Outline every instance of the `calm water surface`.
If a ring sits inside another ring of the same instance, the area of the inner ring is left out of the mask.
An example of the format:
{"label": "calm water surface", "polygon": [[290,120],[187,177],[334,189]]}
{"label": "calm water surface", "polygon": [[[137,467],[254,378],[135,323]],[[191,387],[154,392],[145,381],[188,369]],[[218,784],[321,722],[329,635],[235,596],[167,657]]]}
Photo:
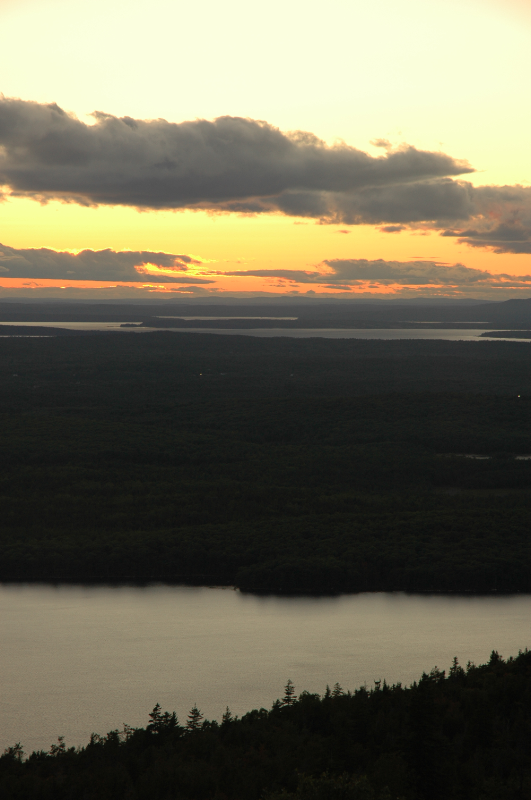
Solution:
{"label": "calm water surface", "polygon": [[[477,329],[409,329],[405,328],[393,329],[338,329],[334,328],[324,329],[284,329],[280,328],[260,329],[173,328],[173,331],[178,332],[213,333],[223,335],[243,335],[259,337],[319,338],[344,339],[383,339],[387,340],[408,339],[430,339],[457,341],[477,341],[479,336],[487,330],[483,328]],[[530,341],[523,339],[489,337],[482,337],[479,341]]]}
{"label": "calm water surface", "polygon": [[506,657],[531,644],[531,595],[504,596],[408,595],[401,593],[370,593],[327,598],[252,596],[227,588],[188,587],[160,585],[133,587],[24,585],[0,584],[0,749],[20,741],[27,751],[48,747],[61,734],[69,746],[86,743],[92,731],[104,733],[125,723],[145,726],[149,712],[158,701],[165,710],[176,710],[182,722],[195,702],[208,718],[220,718],[227,705],[238,715],[260,706],[269,707],[281,693],[288,677],[301,690],[323,692],[327,683],[353,689],[378,679],[408,684],[436,665],[447,670],[455,654],[463,664],[485,662],[494,648]]}
{"label": "calm water surface", "polygon": [[[388,340],[405,339],[427,339],[476,341],[481,334],[487,331],[483,328],[473,329],[422,329],[418,328],[380,329],[312,329],[267,328],[245,329],[192,328],[175,328],[167,329],[144,327],[123,328],[121,322],[0,322],[0,338],[2,326],[11,325],[34,327],[45,327],[127,333],[149,333],[163,330],[167,332],[182,333],[206,333],[222,335],[234,335],[260,337],[318,338],[347,339],[384,339]],[[497,337],[485,337],[480,340],[513,341],[530,341],[523,339],[501,339]],[[196,316],[188,319],[202,319]],[[7,334],[10,339],[14,334]],[[20,337],[20,333],[14,336]]]}

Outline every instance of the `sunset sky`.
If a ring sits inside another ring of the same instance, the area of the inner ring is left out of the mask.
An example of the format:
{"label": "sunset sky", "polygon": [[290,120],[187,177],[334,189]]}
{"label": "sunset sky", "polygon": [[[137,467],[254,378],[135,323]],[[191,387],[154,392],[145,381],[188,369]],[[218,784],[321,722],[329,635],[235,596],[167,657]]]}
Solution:
{"label": "sunset sky", "polygon": [[491,300],[531,296],[531,180],[529,78],[531,74],[531,4],[526,0],[331,0],[326,4],[297,0],[271,0],[266,6],[235,0],[188,3],[164,0],[0,0],[0,287],[0,296],[112,298],[171,297],[273,293],[344,297],[417,296],[480,297]]}

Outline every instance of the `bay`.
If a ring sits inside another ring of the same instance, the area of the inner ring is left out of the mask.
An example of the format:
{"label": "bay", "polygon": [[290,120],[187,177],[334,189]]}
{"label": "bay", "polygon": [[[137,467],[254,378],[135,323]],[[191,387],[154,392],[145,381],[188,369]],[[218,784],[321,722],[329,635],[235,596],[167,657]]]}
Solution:
{"label": "bay", "polygon": [[[371,340],[375,339],[386,340],[414,339],[419,340],[475,341],[484,333],[489,333],[486,328],[440,328],[395,328],[370,329],[322,328],[248,328],[234,329],[212,328],[167,328],[135,327],[138,323],[127,323],[134,327],[120,327],[125,323],[114,322],[0,322],[0,338],[25,338],[23,334],[2,334],[2,326],[16,325],[22,327],[60,328],[74,330],[140,334],[157,332],[176,333],[197,333],[223,335],[232,335],[273,338],[284,337],[295,338],[358,339]],[[481,337],[480,341],[497,341],[528,342],[529,339],[492,337]],[[28,332],[27,338],[35,338]]]}
{"label": "bay", "polygon": [[[408,339],[423,340],[476,341],[488,329],[434,329],[405,328],[361,329],[322,328],[294,329],[285,328],[227,329],[208,328],[172,328],[172,332],[229,335],[238,335],[260,337],[317,338],[337,339],[392,340]],[[526,342],[530,340],[487,336],[478,340],[483,341],[515,341]]]}
{"label": "bay", "polygon": [[345,689],[374,685],[375,679],[408,684],[436,666],[448,670],[455,655],[463,664],[485,662],[494,648],[506,657],[530,645],[531,595],[490,596],[458,595],[409,595],[402,593],[367,593],[329,597],[286,597],[245,594],[228,587],[64,585],[30,584],[4,584],[0,586],[0,750],[20,740],[27,752],[48,747],[62,734],[68,746],[85,744],[93,731],[103,734],[124,724],[146,726],[150,711],[158,701],[164,710],[176,710],[182,723],[195,702],[207,718],[220,718],[227,704],[236,715],[258,707],[270,707],[290,677],[298,690],[321,692],[338,681]]}

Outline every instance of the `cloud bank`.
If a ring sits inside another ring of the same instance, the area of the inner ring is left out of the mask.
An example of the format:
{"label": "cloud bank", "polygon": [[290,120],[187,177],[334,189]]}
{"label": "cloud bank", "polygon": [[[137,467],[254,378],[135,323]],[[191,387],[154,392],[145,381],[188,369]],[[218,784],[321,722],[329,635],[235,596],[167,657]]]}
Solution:
{"label": "cloud bank", "polygon": [[[288,291],[295,290],[297,285],[314,285],[324,291],[375,291],[391,286],[400,291],[399,287],[408,287],[408,290],[431,289],[442,292],[470,294],[493,290],[531,291],[531,275],[518,276],[506,274],[498,274],[457,264],[450,265],[430,260],[398,261],[355,259],[328,259],[307,270],[273,269],[251,269],[227,271],[213,270],[209,267],[206,275],[199,270],[206,264],[190,255],[145,251],[84,250],[78,253],[63,252],[45,248],[33,249],[18,249],[0,244],[0,278],[14,278],[34,281],[45,280],[108,282],[123,284],[150,284],[154,282],[196,290],[220,292],[218,281],[226,277],[266,279]],[[239,292],[235,285],[233,291]]]}
{"label": "cloud bank", "polygon": [[[474,171],[467,163],[446,155],[405,146],[376,157],[342,143],[330,147],[309,132],[284,133],[266,122],[227,116],[212,121],[198,120],[176,124],[161,119],[146,121],[94,112],[94,124],[88,125],[56,106],[0,97],[0,181],[11,193],[41,199],[61,199],[78,203],[122,205],[144,208],[202,208],[239,211],[279,211],[290,214],[324,217],[333,216],[379,218],[383,214],[425,220],[426,214],[418,204],[433,206],[434,213],[444,207],[448,219],[456,219],[455,206],[467,200],[449,178]],[[396,204],[394,192],[403,189],[415,211],[383,212],[385,204]]]}
{"label": "cloud bank", "polygon": [[[84,295],[91,290],[75,287],[76,282],[105,283],[103,289],[95,287],[97,296],[136,296],[140,288],[192,294],[239,296],[270,295],[262,286],[255,292],[240,292],[237,279],[226,293],[218,282],[227,277],[234,279],[261,278],[273,291],[298,294],[304,285],[312,296],[329,297],[384,296],[389,291],[396,296],[420,294],[424,296],[479,296],[483,297],[531,295],[531,275],[498,274],[457,264],[450,265],[430,260],[400,261],[353,259],[327,259],[307,270],[273,269],[217,270],[199,271],[205,264],[189,255],[144,251],[85,250],[76,254],[48,249],[16,249],[0,244],[0,294],[17,296],[30,291],[32,295],[57,296],[57,287],[41,285],[38,281],[59,280],[66,283],[69,294],[73,296]],[[2,279],[22,279],[27,282],[21,287],[11,287],[9,281],[2,287]],[[109,283],[118,284],[113,288]]]}
{"label": "cloud bank", "polygon": [[354,259],[332,259],[323,261],[319,266],[321,270],[248,270],[225,273],[232,276],[268,278],[300,284],[317,284],[332,289],[347,289],[371,284],[381,286],[446,287],[465,292],[470,290],[495,288],[531,290],[531,275],[520,276],[492,273],[488,271],[467,267],[461,264],[447,265],[432,261],[423,260],[404,262],[397,261]]}
{"label": "cloud bank", "polygon": [[345,225],[367,224],[380,226],[382,232],[399,234],[401,230],[418,227],[435,231],[473,247],[488,248],[497,253],[531,253],[531,186],[475,186],[461,177],[474,171],[468,163],[440,152],[423,151],[407,145],[394,149],[384,140],[375,141],[382,151],[377,157],[342,143],[329,146],[307,131],[286,133],[263,121],[226,116],[217,119],[170,123],[163,119],[138,120],[95,111],[93,124],[86,124],[57,106],[0,97],[0,188],[4,195],[30,197],[43,202],[51,199],[88,205],[119,205],[147,209],[201,209],[216,212],[253,213],[278,213]]}
{"label": "cloud bank", "polygon": [[474,203],[477,213],[472,225],[443,231],[442,236],[457,237],[459,242],[477,248],[488,248],[499,254],[505,253],[524,254],[531,254],[531,187],[515,186],[483,186],[473,190]]}
{"label": "cloud bank", "polygon": [[202,263],[188,255],[143,251],[84,250],[76,254],[43,248],[37,249],[16,249],[0,244],[0,277],[13,278],[73,280],[88,281],[111,281],[144,282],[155,279],[168,283],[195,284],[207,284],[213,281],[187,274],[189,266],[198,266]]}

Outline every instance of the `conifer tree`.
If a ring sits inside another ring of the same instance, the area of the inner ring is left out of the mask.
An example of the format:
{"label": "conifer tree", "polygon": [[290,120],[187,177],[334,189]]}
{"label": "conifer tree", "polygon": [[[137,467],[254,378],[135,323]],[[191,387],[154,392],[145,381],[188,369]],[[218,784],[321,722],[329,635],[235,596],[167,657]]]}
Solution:
{"label": "conifer tree", "polygon": [[186,724],[187,730],[198,730],[201,726],[201,722],[204,716],[197,707],[197,705],[194,705],[188,715],[188,719]]}
{"label": "conifer tree", "polygon": [[158,731],[160,728],[162,719],[161,708],[160,704],[158,702],[153,709],[149,714],[150,721],[147,726],[147,730],[152,731]]}
{"label": "conifer tree", "polygon": [[52,744],[50,750],[50,756],[56,756],[65,752],[66,752],[66,747],[64,739],[64,736],[59,736],[56,744]]}
{"label": "conifer tree", "polygon": [[293,682],[289,678],[284,690],[284,696],[282,700],[282,705],[287,705],[289,706],[295,703],[295,690]]}

